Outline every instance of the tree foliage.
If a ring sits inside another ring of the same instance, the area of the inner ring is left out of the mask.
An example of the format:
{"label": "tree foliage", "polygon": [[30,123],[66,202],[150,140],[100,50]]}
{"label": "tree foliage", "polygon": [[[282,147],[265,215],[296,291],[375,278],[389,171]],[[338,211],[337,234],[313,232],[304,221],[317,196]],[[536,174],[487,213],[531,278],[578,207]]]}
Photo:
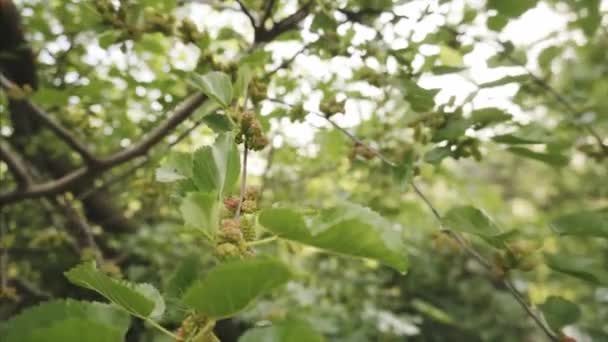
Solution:
{"label": "tree foliage", "polygon": [[429,1],[297,0],[184,1],[166,0],[75,1],[0,0],[0,318],[0,339],[10,341],[435,341],[608,341],[607,193],[608,127],[607,26],[606,3],[598,0]]}

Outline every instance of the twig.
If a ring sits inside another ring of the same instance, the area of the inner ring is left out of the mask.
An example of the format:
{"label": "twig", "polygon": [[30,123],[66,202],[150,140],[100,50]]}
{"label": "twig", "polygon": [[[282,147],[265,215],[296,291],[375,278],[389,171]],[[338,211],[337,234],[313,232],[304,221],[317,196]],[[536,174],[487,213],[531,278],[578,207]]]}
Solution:
{"label": "twig", "polygon": [[281,34],[287,31],[294,29],[303,19],[307,17],[315,1],[309,1],[295,12],[284,19],[275,24],[270,30],[266,30],[263,24],[257,27],[255,31],[255,44],[269,42]]}
{"label": "twig", "polygon": [[[105,188],[107,188],[125,179],[136,171],[141,167],[151,161],[153,159],[146,155],[141,159],[133,165],[123,172],[112,177],[100,185],[90,189],[84,192],[77,197],[77,199],[82,200]],[[204,117],[195,122],[193,125],[179,135],[176,140],[170,143],[165,147],[165,151],[167,151],[172,147],[176,145],[187,137],[188,137],[191,132],[198,127],[204,122]]]}
{"label": "twig", "polygon": [[69,190],[77,183],[84,180],[95,176],[139,156],[145,155],[151,148],[159,142],[177,126],[186,119],[202,104],[206,97],[201,94],[194,94],[180,103],[169,117],[157,126],[139,141],[133,145],[98,161],[94,168],[82,167],[72,171],[61,177],[44,183],[33,185],[25,191],[14,191],[0,194],[0,206],[16,202],[25,199],[57,194]]}
{"label": "twig", "polygon": [[287,67],[301,54],[313,43],[308,43],[304,45],[303,44],[302,48],[297,51],[294,55],[287,59],[283,61],[280,65],[266,73],[262,78],[263,80],[267,80],[278,71]]}
{"label": "twig", "polygon": [[264,8],[263,12],[259,25],[263,27],[264,26],[266,21],[271,17],[273,8],[274,8],[275,4],[275,0],[266,0],[265,5],[264,3]]}
{"label": "twig", "polygon": [[245,244],[250,247],[252,246],[256,246],[269,243],[275,241],[279,237],[275,236],[271,236],[273,237],[270,237],[254,241],[248,242]]}
{"label": "twig", "polygon": [[255,31],[257,28],[258,27],[255,19],[251,13],[243,3],[241,0],[236,0],[243,13],[246,15],[251,23],[251,24],[253,27]]}
{"label": "twig", "polygon": [[[84,161],[92,165],[96,164],[97,160],[93,154],[88,148],[88,147],[81,142],[66,128],[56,121],[47,113],[26,99],[19,100],[27,106],[30,111],[34,114],[46,125],[61,139],[69,146],[80,154]],[[20,89],[20,87],[4,76],[4,74],[0,73],[0,85],[7,90],[16,89]]]}
{"label": "twig", "polygon": [[246,140],[245,140],[244,144],[243,155],[243,163],[242,168],[241,183],[239,201],[236,211],[235,216],[235,218],[239,218],[241,213],[242,203],[243,203],[246,190],[247,167],[248,153],[248,148]]}
{"label": "twig", "polygon": [[9,170],[13,175],[17,183],[18,189],[27,189],[33,182],[30,176],[27,168],[24,162],[18,155],[9,145],[3,141],[0,141],[0,159],[4,161],[7,165]]}

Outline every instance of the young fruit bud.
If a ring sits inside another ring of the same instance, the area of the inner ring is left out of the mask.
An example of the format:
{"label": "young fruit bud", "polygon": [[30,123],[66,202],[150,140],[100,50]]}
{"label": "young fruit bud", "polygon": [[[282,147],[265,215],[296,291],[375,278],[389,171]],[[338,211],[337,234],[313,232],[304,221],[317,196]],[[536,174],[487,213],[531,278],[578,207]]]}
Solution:
{"label": "young fruit bud", "polygon": [[224,200],[224,205],[226,209],[227,209],[232,213],[234,213],[235,212],[237,208],[239,203],[239,199],[235,197],[229,197],[225,199]]}
{"label": "young fruit bud", "polygon": [[244,215],[241,219],[241,230],[244,240],[248,242],[250,241],[254,241],[257,237],[257,232],[255,226],[255,218],[251,215]]}
{"label": "young fruit bud", "polygon": [[240,223],[238,219],[223,219],[220,229],[220,237],[225,241],[232,242],[236,242],[240,241],[244,238],[240,229]]}
{"label": "young fruit bud", "polygon": [[256,187],[251,186],[247,186],[245,193],[245,196],[244,196],[246,200],[257,200],[257,199],[259,195],[259,189]]}
{"label": "young fruit bud", "polygon": [[242,205],[241,210],[243,213],[253,213],[257,211],[258,210],[256,201],[252,200],[245,200]]}
{"label": "young fruit bud", "polygon": [[238,246],[232,243],[222,243],[216,246],[215,249],[214,254],[221,260],[227,260],[239,258],[241,254],[241,251]]}

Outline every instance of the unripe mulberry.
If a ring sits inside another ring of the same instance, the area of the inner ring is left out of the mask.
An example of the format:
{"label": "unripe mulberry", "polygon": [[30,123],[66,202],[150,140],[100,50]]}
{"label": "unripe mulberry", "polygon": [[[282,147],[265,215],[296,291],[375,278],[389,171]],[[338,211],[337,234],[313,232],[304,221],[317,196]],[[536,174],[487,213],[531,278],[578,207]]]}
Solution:
{"label": "unripe mulberry", "polygon": [[248,241],[253,241],[257,238],[257,234],[255,226],[254,218],[250,215],[246,215],[242,217],[241,222],[241,230],[244,240],[250,242]]}
{"label": "unripe mulberry", "polygon": [[238,219],[222,219],[222,225],[220,229],[220,236],[223,240],[233,242],[237,242],[243,239],[243,235],[240,229],[240,223]]}
{"label": "unripe mulberry", "polygon": [[238,246],[232,243],[222,243],[218,245],[217,245],[215,249],[215,254],[219,259],[224,260],[234,259],[240,257],[241,253],[241,252]]}
{"label": "unripe mulberry", "polygon": [[256,201],[252,200],[245,200],[242,205],[241,210],[243,213],[255,213],[257,210],[257,205]]}

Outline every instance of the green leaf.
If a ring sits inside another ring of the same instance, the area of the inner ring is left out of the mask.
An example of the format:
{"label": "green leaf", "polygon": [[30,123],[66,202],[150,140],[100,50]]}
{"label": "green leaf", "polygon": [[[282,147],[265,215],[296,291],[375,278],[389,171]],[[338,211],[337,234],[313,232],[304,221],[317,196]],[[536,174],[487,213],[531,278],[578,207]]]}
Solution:
{"label": "green leaf", "polygon": [[176,152],[170,152],[170,153],[166,160],[161,167],[157,168],[155,174],[157,182],[172,182],[187,179],[192,177],[192,157],[190,153]]}
{"label": "green leaf", "polygon": [[83,263],[66,272],[65,275],[70,281],[76,285],[96,291],[107,299],[119,306],[128,312],[138,317],[145,318],[149,317],[156,318],[162,315],[165,306],[162,298],[156,289],[152,286],[148,284],[133,284],[126,281],[114,279],[100,272],[95,265],[94,261]]}
{"label": "green leaf", "polygon": [[204,117],[203,121],[207,125],[214,131],[220,133],[224,132],[228,132],[232,130],[234,126],[228,117],[223,114],[215,113]]}
{"label": "green leaf", "polygon": [[431,140],[434,142],[439,142],[445,140],[454,140],[464,135],[466,131],[470,126],[471,122],[460,115],[454,115],[456,114],[447,116],[447,121],[445,125],[434,134]]}
{"label": "green leaf", "polygon": [[315,331],[313,327],[307,322],[300,320],[286,320],[267,327],[254,328],[247,331],[239,338],[239,342],[312,342],[321,342],[325,341],[322,335]]}
{"label": "green leaf", "polygon": [[431,72],[436,75],[441,75],[453,73],[457,73],[463,71],[467,69],[466,67],[454,66],[438,65],[432,67]]}
{"label": "green leaf", "polygon": [[517,17],[521,15],[536,5],[537,0],[507,0],[509,1],[501,0],[488,0],[487,4],[489,8],[497,10],[499,14],[509,17]]}
{"label": "green leaf", "polygon": [[451,209],[443,216],[442,220],[448,228],[457,231],[464,232],[484,237],[491,237],[500,235],[501,233],[500,229],[496,226],[492,220],[480,210],[472,206],[459,206]]}
{"label": "green leaf", "polygon": [[451,67],[461,67],[463,64],[463,58],[460,52],[450,47],[445,45],[440,45],[439,59],[443,65]]}
{"label": "green leaf", "polygon": [[247,90],[250,83],[253,77],[253,70],[248,64],[244,64],[239,67],[235,84],[234,95],[235,98],[238,98],[247,94]]}
{"label": "green leaf", "polygon": [[547,322],[552,329],[559,332],[564,326],[575,323],[581,317],[581,311],[577,305],[563,298],[554,296],[550,296],[543,304],[539,305]]}
{"label": "green leaf", "polygon": [[608,238],[608,208],[603,209],[577,212],[564,215],[559,217],[552,221],[551,225],[554,231],[561,235],[573,235],[580,236],[601,237]]}
{"label": "green leaf", "polygon": [[183,200],[179,208],[183,219],[186,225],[204,231],[208,236],[212,236],[216,230],[219,222],[219,218],[220,208],[217,194],[215,193],[192,192],[187,194]]}
{"label": "green leaf", "polygon": [[106,30],[101,34],[97,37],[99,46],[103,49],[106,49],[115,42],[117,41],[121,34],[121,32],[116,30]]}
{"label": "green leaf", "polygon": [[419,112],[423,112],[431,110],[435,106],[434,98],[439,90],[435,89],[426,89],[419,86],[414,82],[409,80],[404,80],[404,87],[406,91],[406,99],[410,104],[413,110]]}
{"label": "green leaf", "polygon": [[519,147],[510,147],[506,150],[517,155],[524,157],[540,161],[553,166],[560,167],[567,166],[569,162],[569,158],[563,155],[554,153],[546,153],[536,152],[525,148]]}
{"label": "green leaf", "polygon": [[479,127],[485,127],[491,124],[498,123],[510,120],[512,117],[511,115],[506,113],[502,110],[497,108],[489,107],[491,108],[485,108],[474,110],[471,114],[471,120]]}
{"label": "green leaf", "polygon": [[552,132],[536,123],[532,123],[519,128],[516,132],[511,133],[497,136],[493,137],[493,140],[499,143],[515,145],[520,144],[543,144],[552,142],[554,139],[551,134]]}
{"label": "green leaf", "polygon": [[530,76],[527,74],[523,74],[525,75],[507,76],[503,77],[493,81],[482,83],[478,86],[481,88],[489,88],[502,86],[511,83],[521,83],[526,81],[530,79]]}
{"label": "green leaf", "polygon": [[228,107],[233,99],[233,92],[231,80],[227,74],[220,72],[210,72],[202,76],[197,74],[191,75],[190,80],[192,84],[203,92],[203,93],[216,101],[224,107]]}
{"label": "green leaf", "polygon": [[324,210],[316,217],[307,219],[295,210],[287,208],[274,208],[263,210],[259,217],[260,224],[280,237],[345,255],[374,259],[401,272],[405,272],[408,267],[408,257],[405,245],[398,230],[392,224],[370,209],[351,203],[345,203],[334,208]]}
{"label": "green leaf", "polygon": [[546,254],[545,257],[546,264],[553,270],[594,283],[599,285],[608,286],[608,271],[602,262],[588,257],[576,255],[552,254],[553,255]]}
{"label": "green leaf", "polygon": [[449,146],[439,146],[441,147],[436,147],[425,153],[424,157],[424,161],[431,164],[438,164],[444,159],[449,156],[450,156],[451,152]]}
{"label": "green leaf", "polygon": [[164,292],[168,298],[181,298],[189,287],[201,276],[202,268],[202,264],[199,256],[192,255],[183,259],[175,271],[170,277]]}
{"label": "green leaf", "polygon": [[494,31],[499,32],[507,25],[509,21],[509,17],[499,14],[497,14],[497,15],[489,17],[487,20],[486,25],[490,30]]}
{"label": "green leaf", "polygon": [[213,318],[218,319],[231,316],[246,308],[259,296],[282,285],[288,281],[291,275],[289,270],[280,262],[270,259],[257,257],[259,258],[225,262],[215,267],[201,280],[189,288],[182,299],[183,303],[196,310]]}
{"label": "green leaf", "polygon": [[522,74],[524,75],[518,75],[512,76],[514,75],[505,76],[499,79],[492,81],[479,84],[480,89],[481,88],[487,88],[501,86],[512,83],[521,83],[527,81],[531,77],[527,74]]}
{"label": "green leaf", "polygon": [[37,306],[29,308],[7,321],[0,323],[0,334],[2,342],[44,342],[51,341],[74,342],[84,341],[99,342],[110,342],[123,341],[130,324],[130,318],[125,312],[106,304],[91,302],[83,302],[70,299],[66,300],[55,300],[43,303]]}
{"label": "green leaf", "polygon": [[223,195],[225,191],[230,191],[237,180],[240,172],[240,158],[232,134],[226,133],[219,135],[212,146],[206,146],[201,148],[194,153],[193,160],[193,180],[198,189],[204,192],[216,192],[219,196]]}
{"label": "green leaf", "polygon": [[544,70],[549,71],[549,67],[554,58],[560,53],[562,52],[563,48],[564,47],[556,46],[550,46],[541,51],[538,57],[538,63],[540,67]]}

